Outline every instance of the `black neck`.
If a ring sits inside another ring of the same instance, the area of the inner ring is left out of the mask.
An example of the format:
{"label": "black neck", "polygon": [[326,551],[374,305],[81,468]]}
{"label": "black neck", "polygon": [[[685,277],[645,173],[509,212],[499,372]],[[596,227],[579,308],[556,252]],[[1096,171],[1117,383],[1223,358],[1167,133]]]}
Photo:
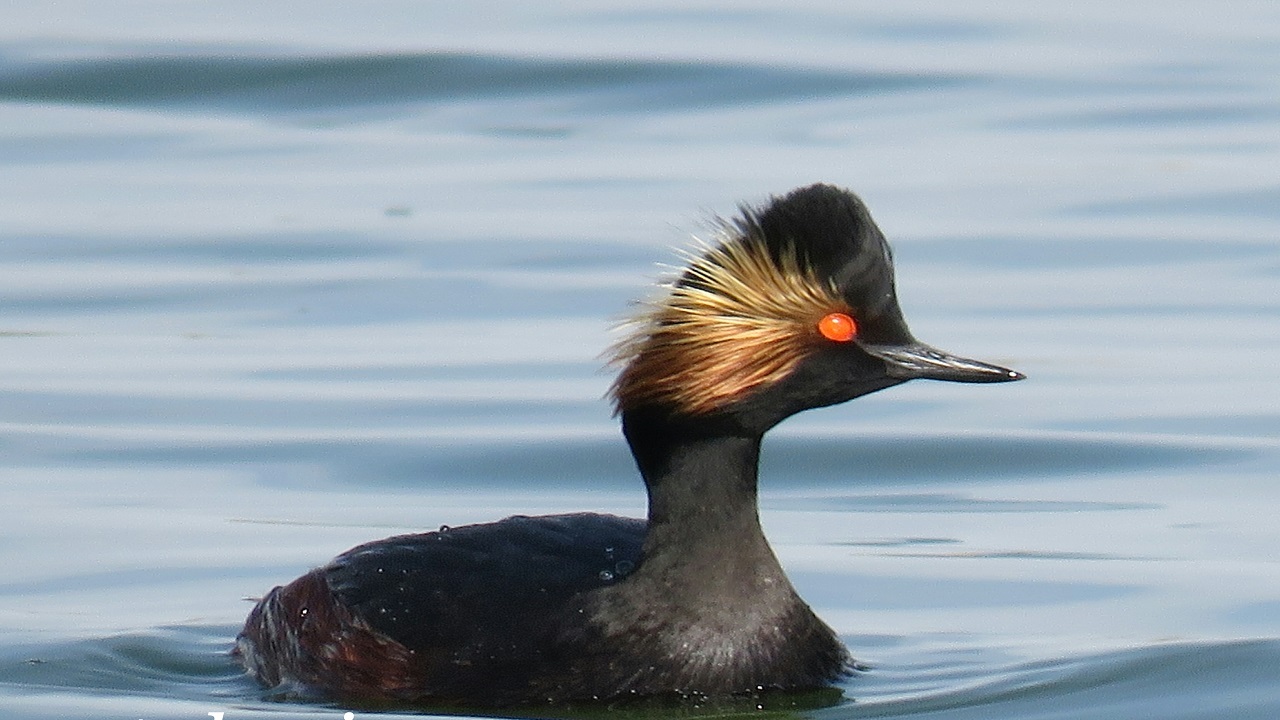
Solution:
{"label": "black neck", "polygon": [[721,430],[708,423],[680,423],[663,414],[627,411],[622,418],[624,431],[647,487],[649,503],[649,528],[644,547],[645,571],[669,576],[690,573],[697,575],[700,583],[756,584],[763,580],[775,583],[783,577],[781,568],[769,547],[759,523],[757,507],[758,461],[762,435]]}
{"label": "black neck", "polygon": [[[763,535],[757,512],[758,461],[763,432],[746,429],[739,418],[681,420],[675,415],[652,410],[626,410],[623,414],[624,430],[649,492],[649,524],[640,563],[626,582],[610,587],[618,592],[603,596],[597,616],[604,626],[638,634],[630,640],[675,658],[672,648],[683,648],[681,677],[714,678],[724,687],[735,691],[771,685],[782,687],[819,687],[837,678],[848,668],[848,655],[832,631],[799,599]],[[690,651],[690,642],[699,643],[699,650]]]}

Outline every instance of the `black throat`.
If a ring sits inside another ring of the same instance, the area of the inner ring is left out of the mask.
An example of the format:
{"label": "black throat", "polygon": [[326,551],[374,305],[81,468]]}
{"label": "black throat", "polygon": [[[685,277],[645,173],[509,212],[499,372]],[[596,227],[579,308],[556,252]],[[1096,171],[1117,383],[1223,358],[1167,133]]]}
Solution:
{"label": "black throat", "polygon": [[640,573],[662,580],[663,585],[675,593],[687,587],[705,597],[705,592],[761,592],[776,598],[794,598],[794,594],[763,534],[757,510],[758,464],[762,434],[739,432],[731,425],[718,426],[716,422],[685,422],[654,410],[629,411],[623,413],[623,429],[646,485],[648,496],[648,528]]}
{"label": "black throat", "polygon": [[601,606],[596,618],[607,634],[624,636],[630,646],[642,648],[651,656],[674,659],[653,665],[654,672],[682,686],[709,692],[742,692],[767,687],[819,687],[844,675],[850,662],[842,644],[797,595],[764,536],[758,517],[757,500],[758,463],[763,431],[752,432],[730,417],[689,419],[652,409],[630,409],[623,412],[623,428],[649,492],[649,522],[640,562],[633,575],[600,596]]}

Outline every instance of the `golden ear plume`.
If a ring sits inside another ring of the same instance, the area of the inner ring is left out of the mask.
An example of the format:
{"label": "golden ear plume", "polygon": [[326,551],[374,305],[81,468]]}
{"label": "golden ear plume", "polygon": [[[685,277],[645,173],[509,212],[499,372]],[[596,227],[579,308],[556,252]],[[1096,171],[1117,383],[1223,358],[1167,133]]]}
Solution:
{"label": "golden ear plume", "polygon": [[801,260],[794,246],[785,246],[776,259],[750,219],[742,223],[723,222],[719,244],[701,246],[698,254],[688,253],[689,267],[664,297],[652,301],[628,324],[634,330],[611,349],[611,363],[624,367],[610,390],[618,411],[647,404],[664,404],[686,414],[706,414],[787,376],[814,346],[825,341],[816,328],[820,319],[832,312],[852,313],[832,282],[821,278]]}

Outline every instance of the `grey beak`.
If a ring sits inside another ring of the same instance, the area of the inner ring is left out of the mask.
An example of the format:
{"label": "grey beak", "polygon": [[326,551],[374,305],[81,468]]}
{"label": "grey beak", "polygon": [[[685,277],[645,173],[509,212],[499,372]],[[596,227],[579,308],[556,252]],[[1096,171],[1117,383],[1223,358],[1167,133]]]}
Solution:
{"label": "grey beak", "polygon": [[956,382],[979,383],[1007,382],[1024,379],[1026,375],[1010,369],[979,361],[955,356],[920,343],[908,345],[877,346],[863,345],[865,351],[883,360],[888,367],[888,376],[905,380],[919,378]]}

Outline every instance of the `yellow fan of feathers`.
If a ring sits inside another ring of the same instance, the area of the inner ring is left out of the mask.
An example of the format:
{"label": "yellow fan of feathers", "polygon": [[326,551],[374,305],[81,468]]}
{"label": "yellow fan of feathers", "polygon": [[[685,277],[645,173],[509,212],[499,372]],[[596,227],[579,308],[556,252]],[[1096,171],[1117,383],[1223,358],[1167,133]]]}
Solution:
{"label": "yellow fan of feathers", "polygon": [[610,390],[618,411],[650,404],[665,404],[687,414],[705,414],[787,376],[815,345],[824,341],[816,326],[830,312],[853,314],[831,281],[821,278],[802,261],[794,247],[785,248],[776,259],[751,223],[724,226],[719,244],[701,247],[701,254],[689,254],[689,268],[664,296],[648,303],[630,323],[633,331],[612,349],[611,362],[624,367]]}

